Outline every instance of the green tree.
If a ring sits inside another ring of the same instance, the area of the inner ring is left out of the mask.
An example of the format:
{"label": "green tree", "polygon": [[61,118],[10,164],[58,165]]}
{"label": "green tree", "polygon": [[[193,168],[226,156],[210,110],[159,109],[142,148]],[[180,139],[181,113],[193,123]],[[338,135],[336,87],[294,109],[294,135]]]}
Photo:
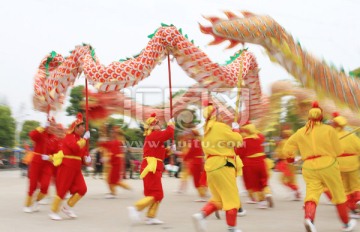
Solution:
{"label": "green tree", "polygon": [[84,113],[84,109],[81,106],[81,102],[83,101],[84,97],[84,86],[77,86],[73,88],[70,93],[70,100],[71,105],[66,108],[67,115],[70,116],[76,116],[78,112]]}
{"label": "green tree", "polygon": [[15,120],[11,115],[11,109],[7,106],[0,105],[0,146],[7,147],[14,147],[15,143],[15,137],[16,125]]}
{"label": "green tree", "polygon": [[297,131],[300,128],[304,126],[306,122],[302,119],[298,113],[297,105],[296,103],[296,99],[290,99],[290,100],[286,102],[285,108],[286,112],[284,119],[284,122],[290,125],[293,131]]}
{"label": "green tree", "polygon": [[144,139],[143,132],[141,129],[137,128],[128,128],[123,132],[125,132],[125,136],[127,141],[127,144],[132,147],[142,147],[142,146]]}
{"label": "green tree", "polygon": [[121,118],[116,118],[110,117],[107,122],[108,125],[110,126],[114,126],[114,125],[118,126],[124,131],[126,140],[127,140],[127,145],[133,147],[142,147],[142,143],[144,139],[143,132],[140,128],[129,128],[128,125],[125,124],[123,119]]}
{"label": "green tree", "polygon": [[[86,118],[85,111],[87,110],[82,107],[82,102],[84,102],[84,86],[80,85],[73,88],[72,89],[70,93],[70,106],[67,107],[66,110],[68,116],[76,116],[79,112],[82,113],[84,122],[86,122]],[[90,149],[91,149],[97,146],[96,145],[99,135],[98,137],[98,129],[92,127],[89,123],[89,130],[91,134],[90,141]]]}
{"label": "green tree", "polygon": [[24,143],[22,142],[31,143],[31,139],[29,137],[29,132],[35,129],[40,126],[40,122],[33,120],[26,120],[23,125],[20,134],[20,144],[22,144]]}

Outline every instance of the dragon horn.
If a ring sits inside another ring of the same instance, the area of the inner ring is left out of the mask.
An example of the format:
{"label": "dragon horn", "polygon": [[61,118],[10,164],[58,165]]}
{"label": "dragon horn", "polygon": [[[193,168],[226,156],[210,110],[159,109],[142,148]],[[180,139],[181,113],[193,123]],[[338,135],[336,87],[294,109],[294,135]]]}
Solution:
{"label": "dragon horn", "polygon": [[229,18],[227,19],[231,20],[239,18],[237,15],[230,11],[224,11],[224,14]]}

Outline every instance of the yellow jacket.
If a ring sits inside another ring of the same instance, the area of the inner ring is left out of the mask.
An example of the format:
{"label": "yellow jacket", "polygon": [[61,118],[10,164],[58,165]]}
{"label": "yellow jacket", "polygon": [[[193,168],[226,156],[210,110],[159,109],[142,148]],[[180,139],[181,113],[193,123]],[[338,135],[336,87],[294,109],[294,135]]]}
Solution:
{"label": "yellow jacket", "polygon": [[243,140],[241,135],[237,132],[233,132],[229,126],[221,122],[213,121],[211,124],[211,128],[209,132],[205,134],[202,140],[202,147],[206,158],[205,165],[205,171],[212,171],[224,166],[227,160],[235,165],[238,171],[238,175],[241,170],[243,165],[242,162],[235,153],[234,148],[242,145]]}
{"label": "yellow jacket", "polygon": [[[353,171],[359,169],[360,165],[359,159],[360,151],[360,140],[356,135],[352,134],[351,134],[339,140],[343,150],[343,154],[354,154],[351,156],[343,156],[338,157],[338,159],[340,167],[340,171],[345,172]],[[339,138],[345,135],[350,132],[342,130],[338,131],[336,132],[338,132],[338,136]]]}
{"label": "yellow jacket", "polygon": [[[304,159],[303,168],[306,169],[321,169],[329,166],[336,162],[336,157],[343,153],[337,133],[335,129],[330,126],[322,124],[316,124],[312,129],[305,134],[306,127],[300,128],[297,132],[290,137],[284,146],[283,151],[282,151],[286,157],[293,158],[295,157],[295,152],[299,150],[303,161]],[[313,156],[322,156],[314,159],[307,159]]]}

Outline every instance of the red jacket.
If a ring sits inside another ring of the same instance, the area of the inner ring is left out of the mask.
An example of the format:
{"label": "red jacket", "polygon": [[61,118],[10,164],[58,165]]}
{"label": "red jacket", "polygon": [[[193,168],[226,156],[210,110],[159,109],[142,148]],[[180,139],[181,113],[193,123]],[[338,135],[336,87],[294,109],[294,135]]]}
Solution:
{"label": "red jacket", "polygon": [[[82,138],[78,135],[74,133],[70,133],[72,134],[67,134],[63,140],[62,146],[62,150],[65,157],[64,158],[62,162],[62,165],[81,169],[82,161],[82,157],[86,155],[87,155],[87,148],[86,144],[85,146],[81,148],[77,142]],[[66,158],[66,156],[73,156],[78,157],[81,159]]]}
{"label": "red jacket", "polygon": [[110,161],[111,165],[120,165],[121,163],[121,156],[119,156],[124,154],[123,144],[124,145],[122,141],[118,140],[110,140],[112,141],[100,142],[99,141],[99,146],[101,146],[105,148],[111,153],[111,157]]}
{"label": "red jacket", "polygon": [[56,138],[53,134],[50,134],[45,130],[42,131],[37,129],[30,132],[29,135],[31,139],[34,143],[34,153],[35,153],[32,159],[32,162],[43,162],[41,155],[44,154],[50,155],[53,154],[51,149],[52,141],[55,137]]}
{"label": "red jacket", "polygon": [[143,149],[143,157],[154,157],[163,160],[165,159],[166,152],[164,144],[165,141],[170,139],[173,137],[174,133],[174,127],[172,126],[168,126],[165,130],[159,131],[152,131],[150,135],[146,136],[145,139]]}

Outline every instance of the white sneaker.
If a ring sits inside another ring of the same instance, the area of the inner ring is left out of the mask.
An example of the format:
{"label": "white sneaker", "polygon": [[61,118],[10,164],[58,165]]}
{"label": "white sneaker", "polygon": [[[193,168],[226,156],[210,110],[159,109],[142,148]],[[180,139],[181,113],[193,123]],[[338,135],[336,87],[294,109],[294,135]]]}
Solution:
{"label": "white sneaker", "polygon": [[61,210],[63,210],[61,211],[69,217],[72,218],[77,218],[77,216],[73,210],[71,210],[71,208],[67,206],[63,206]]}
{"label": "white sneaker", "polygon": [[246,210],[241,208],[240,208],[237,213],[238,218],[239,217],[242,217],[246,215]]}
{"label": "white sneaker", "polygon": [[23,212],[28,213],[32,213],[33,211],[32,212],[32,207],[24,207],[23,210]]}
{"label": "white sneaker", "polygon": [[59,214],[52,212],[49,214],[50,219],[53,220],[59,221],[63,219],[62,218]]}
{"label": "white sneaker", "polygon": [[304,223],[306,231],[309,232],[317,232],[317,231],[314,225],[311,221],[310,219],[305,219]]}
{"label": "white sneaker", "polygon": [[164,223],[164,222],[156,218],[147,218],[145,221],[146,224],[151,225],[159,225]]}
{"label": "white sneaker", "polygon": [[135,207],[131,206],[129,206],[128,208],[127,206],[129,217],[131,220],[133,224],[139,223],[141,220],[139,211],[137,211]]}
{"label": "white sneaker", "polygon": [[206,221],[202,213],[197,213],[192,215],[193,222],[197,232],[205,232],[207,231],[206,226]]}
{"label": "white sneaker", "polygon": [[268,207],[268,202],[266,201],[260,201],[259,203],[258,201],[258,205],[257,208],[262,209],[267,209]]}
{"label": "white sneaker", "polygon": [[41,205],[48,205],[49,203],[49,199],[45,198],[44,198],[38,202],[40,206]]}
{"label": "white sneaker", "polygon": [[257,202],[251,199],[249,200],[247,200],[246,203],[249,204],[256,204]]}
{"label": "white sneaker", "polygon": [[352,220],[349,220],[348,224],[345,225],[342,229],[342,231],[347,232],[353,231],[353,230],[355,227],[357,223],[355,219],[350,219]]}
{"label": "white sneaker", "polygon": [[32,211],[34,212],[38,212],[39,210],[39,204],[36,200],[31,207],[32,207]]}
{"label": "white sneaker", "polygon": [[105,199],[114,199],[117,197],[113,194],[109,193],[105,195]]}

